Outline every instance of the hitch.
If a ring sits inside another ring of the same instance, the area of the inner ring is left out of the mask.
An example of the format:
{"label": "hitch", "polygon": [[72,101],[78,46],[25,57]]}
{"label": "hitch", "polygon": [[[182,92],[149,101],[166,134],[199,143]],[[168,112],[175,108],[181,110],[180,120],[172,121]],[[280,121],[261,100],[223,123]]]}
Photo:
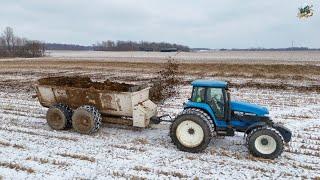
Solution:
{"label": "hitch", "polygon": [[[161,122],[172,122],[172,117],[168,114],[164,114],[166,115],[158,116],[152,116],[150,119],[151,122],[155,124],[159,124]],[[164,119],[167,118],[169,119]]]}

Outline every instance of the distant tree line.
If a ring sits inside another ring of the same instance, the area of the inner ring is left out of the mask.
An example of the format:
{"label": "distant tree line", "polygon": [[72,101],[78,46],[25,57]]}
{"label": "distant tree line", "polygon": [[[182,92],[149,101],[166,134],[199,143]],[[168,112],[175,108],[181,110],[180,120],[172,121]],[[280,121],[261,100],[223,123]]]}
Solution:
{"label": "distant tree line", "polygon": [[93,50],[98,51],[175,51],[173,50],[180,51],[190,51],[190,48],[187,46],[177,44],[173,44],[164,42],[149,42],[143,41],[139,42],[131,41],[113,41],[110,40],[106,41],[98,42],[95,44],[93,44]]}
{"label": "distant tree line", "polygon": [[78,51],[85,50],[93,50],[93,47],[91,46],[86,46],[71,44],[67,44],[51,43],[46,43],[45,45],[45,49],[48,50],[80,50]]}
{"label": "distant tree line", "polygon": [[29,40],[28,39],[19,37],[14,35],[14,30],[10,27],[6,27],[0,37],[0,58],[3,57],[29,57],[27,58],[34,57],[39,57],[44,56],[45,50],[44,44],[39,41]]}
{"label": "distant tree line", "polygon": [[218,49],[221,51],[319,51],[320,49],[315,48],[301,47],[290,47],[286,48],[248,48],[238,49],[232,48],[233,49],[228,49],[222,48],[224,49]]}

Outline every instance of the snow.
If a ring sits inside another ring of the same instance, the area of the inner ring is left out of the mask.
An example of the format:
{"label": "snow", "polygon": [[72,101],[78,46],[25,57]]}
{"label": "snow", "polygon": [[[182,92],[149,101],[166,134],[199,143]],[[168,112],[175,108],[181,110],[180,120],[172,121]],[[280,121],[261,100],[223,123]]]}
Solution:
{"label": "snow", "polygon": [[[76,178],[80,179],[136,178],[159,179],[178,179],[182,178],[189,179],[233,179],[270,178],[274,179],[303,178],[315,178],[320,176],[320,118],[320,95],[315,93],[302,93],[287,91],[248,89],[232,89],[233,99],[247,101],[267,106],[273,119],[277,122],[283,123],[293,131],[293,141],[287,145],[282,156],[274,160],[266,160],[252,157],[244,145],[243,134],[237,132],[235,137],[215,137],[205,152],[196,154],[182,152],[176,149],[168,135],[169,123],[154,125],[146,129],[140,129],[116,125],[104,124],[98,133],[91,135],[81,135],[72,130],[66,131],[55,131],[49,128],[45,120],[46,108],[41,107],[37,99],[31,98],[33,92],[0,92],[0,175],[6,179],[57,179],[62,177],[66,179]],[[170,114],[174,116],[181,111],[183,102],[187,100],[191,91],[191,87],[187,85],[180,88],[180,94],[166,101],[158,107],[159,114]]]}
{"label": "snow", "polygon": [[252,61],[256,63],[265,61],[269,62],[282,62],[286,61],[294,63],[303,62],[303,63],[310,62],[319,62],[319,51],[218,51],[196,52],[154,52],[132,51],[126,51],[122,52],[118,51],[73,51],[53,50],[51,51],[47,51],[47,56],[57,59],[73,59],[82,60],[86,59],[95,60],[101,60],[124,61],[145,61],[149,62],[150,59],[157,60],[164,60],[168,58],[168,57],[172,57],[177,60],[186,61],[224,61],[245,62],[247,63]]}

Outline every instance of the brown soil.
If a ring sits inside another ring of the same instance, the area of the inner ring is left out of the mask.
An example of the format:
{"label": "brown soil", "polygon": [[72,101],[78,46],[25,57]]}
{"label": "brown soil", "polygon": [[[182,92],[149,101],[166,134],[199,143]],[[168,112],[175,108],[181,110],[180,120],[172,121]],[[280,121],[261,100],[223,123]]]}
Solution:
{"label": "brown soil", "polygon": [[[207,62],[197,61],[195,62],[179,62],[180,66],[180,72],[190,75],[208,75],[226,77],[262,78],[280,78],[278,79],[310,80],[310,77],[320,76],[320,66],[313,64],[288,64],[280,62],[273,64],[269,62],[261,61],[256,61],[256,63],[249,63],[243,62],[239,63],[227,62]],[[19,73],[21,69],[25,70],[29,69],[33,71],[40,68],[43,72],[54,69],[73,71],[92,70],[114,70],[134,72],[155,73],[163,69],[161,68],[165,62],[154,61],[150,60],[150,62],[134,62],[130,61],[126,62],[106,61],[59,59],[59,60],[52,58],[53,59],[37,58],[39,59],[25,60],[18,60],[12,61],[10,60],[6,61],[2,60],[0,64],[0,70],[16,69]]]}
{"label": "brown soil", "polygon": [[179,67],[182,65],[173,59],[169,59],[163,66],[161,70],[157,73],[157,77],[152,82],[153,86],[151,87],[149,95],[150,95],[150,99],[155,102],[159,102],[164,100],[170,97],[174,96],[178,94],[178,90],[176,87],[180,84],[182,83],[182,79],[178,76],[178,74],[182,74],[180,71]]}
{"label": "brown soil", "polygon": [[301,92],[320,92],[320,85],[304,86],[296,86],[289,84],[279,84],[267,83],[251,82],[247,82],[242,84],[233,83],[229,83],[230,87],[235,88],[254,88],[263,89],[282,90],[293,90]]}
{"label": "brown soil", "polygon": [[[38,58],[36,59],[27,59],[1,60],[0,65],[0,76],[4,77],[0,82],[0,89],[5,89],[5,91],[20,91],[33,92],[34,88],[30,85],[34,82],[35,78],[67,75],[76,74],[80,75],[85,74],[103,80],[107,78],[124,81],[125,82],[130,81],[149,82],[153,83],[158,80],[157,72],[162,71],[166,61],[161,61],[156,60],[148,62],[136,62],[130,61],[124,62],[97,60],[58,59],[50,58]],[[318,61],[311,63],[302,63],[298,64],[279,61],[275,63],[264,61],[256,61],[251,63],[241,62],[222,61],[216,62],[188,62],[179,63],[179,71],[177,75],[183,78],[192,79],[207,77],[212,79],[231,80],[229,79],[243,78],[254,81],[244,84],[239,84],[235,82],[231,87],[261,88],[305,91],[308,92],[313,91],[320,92],[320,86],[319,82],[320,76],[320,66]],[[294,80],[307,82],[311,87],[307,87],[299,85],[292,87],[292,85],[280,85],[268,84],[266,83],[271,80],[282,80],[290,82]],[[149,92],[159,93],[158,89],[155,85]],[[265,78],[266,82],[260,82],[260,80]],[[142,73],[149,76],[139,76]],[[124,75],[129,71],[130,75]],[[189,84],[188,79],[184,83]],[[22,82],[21,77],[25,77]],[[259,82],[255,82],[257,78]]]}
{"label": "brown soil", "polygon": [[65,87],[86,88],[91,88],[99,90],[105,90],[121,92],[126,92],[131,91],[131,87],[135,86],[133,85],[122,83],[112,82],[109,80],[107,80],[103,82],[95,82],[93,81],[88,77],[75,76],[71,77],[61,76],[59,77],[50,77],[39,79],[38,81],[40,85],[59,86]]}

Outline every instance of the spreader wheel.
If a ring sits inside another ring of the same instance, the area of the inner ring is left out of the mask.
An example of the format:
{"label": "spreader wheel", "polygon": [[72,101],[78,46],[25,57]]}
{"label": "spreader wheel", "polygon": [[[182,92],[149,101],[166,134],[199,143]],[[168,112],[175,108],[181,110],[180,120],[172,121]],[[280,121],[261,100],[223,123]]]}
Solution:
{"label": "spreader wheel", "polygon": [[253,130],[248,134],[247,142],[249,150],[251,154],[257,157],[260,157],[268,159],[272,159],[276,158],[282,154],[284,147],[283,139],[280,133],[275,129],[268,127],[261,127]]}
{"label": "spreader wheel", "polygon": [[80,133],[85,134],[90,134],[94,133],[98,131],[100,127],[102,119],[101,115],[97,109],[95,107],[87,105],[85,105],[76,109],[72,117],[72,123],[75,130]]}
{"label": "spreader wheel", "polygon": [[72,114],[72,110],[67,106],[63,104],[56,104],[49,108],[46,115],[47,122],[49,126],[53,129],[58,130],[68,129],[72,127],[72,122],[71,118]]}

